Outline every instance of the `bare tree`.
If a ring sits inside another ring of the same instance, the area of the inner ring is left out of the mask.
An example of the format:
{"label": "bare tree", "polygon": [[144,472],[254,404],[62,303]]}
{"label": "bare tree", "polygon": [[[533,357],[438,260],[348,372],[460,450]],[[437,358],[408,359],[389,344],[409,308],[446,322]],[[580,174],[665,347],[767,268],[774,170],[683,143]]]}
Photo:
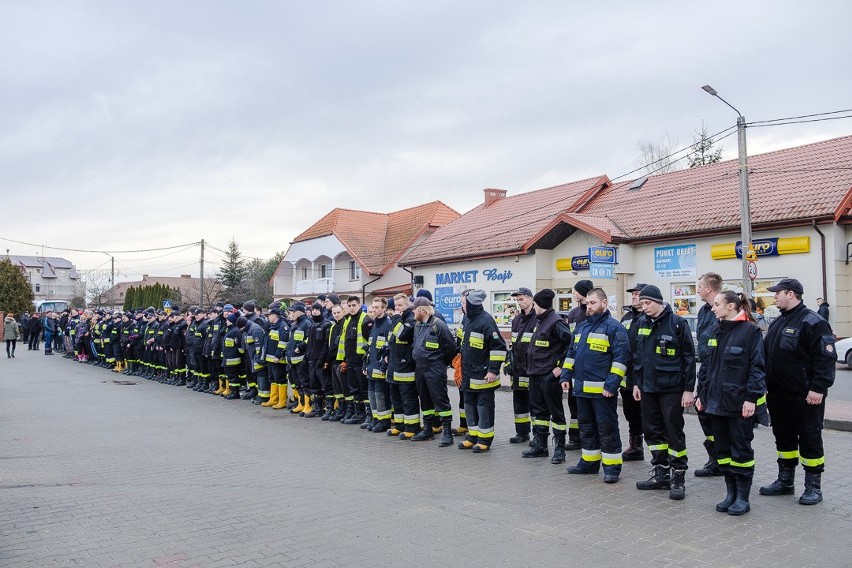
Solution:
{"label": "bare tree", "polygon": [[635,163],[637,167],[642,167],[647,174],[662,173],[679,170],[683,167],[679,160],[684,156],[673,156],[678,150],[678,140],[674,138],[667,132],[664,136],[660,137],[657,141],[647,140],[640,140],[637,144],[637,149],[640,154]]}
{"label": "bare tree", "polygon": [[220,280],[209,272],[204,278],[204,283],[203,298],[201,292],[201,280],[194,278],[191,284],[184,287],[184,296],[182,300],[186,305],[197,305],[205,307],[211,306],[224,298],[224,290]]}
{"label": "bare tree", "polygon": [[102,307],[108,304],[110,300],[108,292],[111,288],[111,271],[106,269],[80,270],[81,278],[85,283],[86,289],[86,297],[88,300],[88,305],[94,307]]}

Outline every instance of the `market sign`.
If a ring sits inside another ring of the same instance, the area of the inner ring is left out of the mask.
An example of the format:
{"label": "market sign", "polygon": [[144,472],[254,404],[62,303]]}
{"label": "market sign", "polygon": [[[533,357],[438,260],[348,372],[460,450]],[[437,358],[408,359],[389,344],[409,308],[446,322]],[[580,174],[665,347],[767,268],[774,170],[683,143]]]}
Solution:
{"label": "market sign", "polygon": [[447,323],[456,323],[454,314],[461,312],[462,302],[462,298],[461,287],[448,286],[446,287],[436,287],[434,290],[435,309],[443,315]]}
{"label": "market sign", "polygon": [[697,276],[697,248],[695,244],[689,244],[654,248],[654,270],[656,278],[682,278],[695,279]]}
{"label": "market sign", "polygon": [[616,264],[616,247],[598,246],[594,247],[589,247],[589,258],[591,263],[601,263]]}
{"label": "market sign", "polygon": [[588,255],[576,256],[568,258],[556,259],[556,271],[574,271],[589,270],[589,265],[590,263]]}
{"label": "market sign", "polygon": [[[810,250],[810,236],[805,236],[801,237],[771,238],[756,239],[751,242],[758,257],[771,257],[788,254],[808,253]],[[716,260],[727,259],[742,259],[742,242],[738,241],[735,243],[730,243],[711,245],[711,258]]]}

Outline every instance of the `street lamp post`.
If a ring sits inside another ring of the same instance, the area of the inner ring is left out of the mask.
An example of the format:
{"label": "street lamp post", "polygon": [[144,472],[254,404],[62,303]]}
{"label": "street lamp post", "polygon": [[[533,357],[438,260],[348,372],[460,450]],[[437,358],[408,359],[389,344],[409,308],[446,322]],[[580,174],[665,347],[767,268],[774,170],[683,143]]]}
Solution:
{"label": "street lamp post", "polygon": [[746,140],[746,127],[745,120],[741,112],[720,96],[717,91],[708,84],[701,88],[709,94],[717,98],[737,113],[738,150],[739,156],[740,209],[741,215],[741,249],[742,271],[743,290],[747,298],[752,298],[753,287],[748,268],[750,254],[752,250],[751,237],[751,221],[748,182],[748,174]]}

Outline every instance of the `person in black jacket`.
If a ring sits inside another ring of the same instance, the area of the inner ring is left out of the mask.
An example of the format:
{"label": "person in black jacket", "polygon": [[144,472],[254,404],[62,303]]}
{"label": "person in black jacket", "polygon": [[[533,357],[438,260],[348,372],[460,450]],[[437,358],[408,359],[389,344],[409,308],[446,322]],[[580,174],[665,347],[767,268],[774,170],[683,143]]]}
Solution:
{"label": "person in black jacket", "polygon": [[714,298],[712,311],[719,320],[712,330],[698,376],[695,406],[710,419],[716,458],[725,478],[727,493],[725,499],[715,506],[717,511],[739,516],[750,510],[749,498],[755,463],[752,445],[754,420],[757,402],[765,394],[765,371],[762,333],[751,318],[747,300],[733,291],[723,291]]}
{"label": "person in black jacket", "polygon": [[822,298],[817,298],[816,303],[818,307],[817,314],[827,321],[829,320],[829,310],[830,304]]}
{"label": "person in black jacket", "polygon": [[[591,280],[584,279],[579,281],[574,285],[572,290],[574,303],[576,304],[568,313],[565,319],[573,333],[577,325],[583,321],[587,315],[586,295],[595,287]],[[576,450],[581,448],[578,420],[577,402],[574,398],[573,392],[569,391],[567,396],[569,413],[570,417],[569,419],[568,440],[566,444],[566,450]]]}
{"label": "person in black jacket", "polygon": [[529,441],[531,429],[529,374],[527,370],[527,354],[530,348],[532,335],[537,323],[533,306],[533,293],[528,288],[522,287],[510,295],[517,301],[520,310],[511,323],[511,341],[510,358],[507,362],[505,371],[512,377],[512,391],[515,431],[515,435],[509,439],[510,443],[516,444]]}
{"label": "person in black jacket", "polygon": [[639,320],[636,356],[634,363],[634,398],[642,403],[643,433],[652,455],[653,474],[649,480],[637,483],[637,490],[670,489],[669,499],[682,500],[685,496],[685,474],[688,464],[683,410],[693,405],[695,381],[695,356],[690,327],[683,318],[673,313],[671,307],[665,303],[658,287],[653,285],[643,287],[640,298],[645,315]]}
{"label": "person in black jacket", "polygon": [[[628,423],[629,435],[629,446],[622,454],[623,461],[644,461],[644,444],[642,430],[641,404],[633,398],[633,362],[631,357],[628,361],[628,368],[620,390],[623,403],[622,409],[625,419]],[[630,352],[635,356],[636,350],[636,337],[639,326],[638,321],[643,314],[639,298],[642,290],[647,284],[638,283],[626,291],[631,293],[631,305],[619,322],[627,329]]]}
{"label": "person in black jacket", "polygon": [[825,457],[821,432],[823,425],[826,393],[835,381],[836,361],[835,337],[827,321],[808,309],[802,301],[803,287],[797,279],[783,279],[776,285],[767,289],[775,293],[775,301],[782,314],[769,326],[764,343],[767,371],[767,404],[771,418],[778,456],[779,475],[774,483],[760,488],[760,495],[787,495],[793,493],[796,464],[800,460],[805,472],[805,490],[799,500],[802,505],[813,505],[822,501],[821,474],[824,470]]}
{"label": "person in black jacket", "polygon": [[42,326],[40,314],[34,314],[30,319],[27,332],[28,332],[28,350],[39,350],[39,340],[42,329]]}
{"label": "person in black jacket", "polygon": [[[697,350],[698,360],[703,362],[707,349],[707,343],[716,326],[717,320],[712,309],[712,305],[716,297],[722,290],[723,281],[719,274],[712,272],[708,272],[701,275],[697,282],[697,294],[704,303],[699,310],[696,322]],[[704,466],[695,470],[694,476],[701,477],[721,476],[722,472],[717,462],[710,418],[699,410],[698,417],[705,439],[703,443],[708,459]]]}

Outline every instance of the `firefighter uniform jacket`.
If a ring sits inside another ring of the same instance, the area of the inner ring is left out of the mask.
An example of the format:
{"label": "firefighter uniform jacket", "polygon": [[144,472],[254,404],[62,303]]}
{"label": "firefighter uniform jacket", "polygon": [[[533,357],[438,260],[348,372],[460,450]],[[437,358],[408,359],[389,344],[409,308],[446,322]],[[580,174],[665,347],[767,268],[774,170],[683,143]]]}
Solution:
{"label": "firefighter uniform jacket", "polygon": [[835,381],[836,361],[835,339],[829,323],[801,303],[794,308],[781,311],[781,315],[773,321],[767,332],[764,344],[767,373],[767,386],[770,391],[777,389],[806,396],[808,391],[825,394]]}
{"label": "firefighter uniform jacket", "polygon": [[328,334],[331,324],[321,316],[318,318],[311,318],[313,324],[311,328],[311,334],[308,343],[306,358],[310,361],[324,363],[328,357]]}
{"label": "firefighter uniform jacket", "polygon": [[709,339],[713,336],[718,320],[713,312],[710,304],[706,303],[700,308],[697,317],[696,324],[697,346],[697,352],[698,360],[704,362],[708,347]]}
{"label": "firefighter uniform jacket", "polygon": [[435,365],[446,368],[445,348],[455,351],[456,347],[455,337],[448,327],[445,322],[432,315],[426,322],[416,322],[414,330],[414,340],[412,354],[417,367],[423,367]]}
{"label": "firefighter uniform jacket", "polygon": [[246,353],[248,356],[250,370],[255,373],[264,368],[263,351],[265,336],[263,328],[258,324],[247,320],[247,322],[243,330]]}
{"label": "firefighter uniform jacket", "polygon": [[365,312],[361,311],[356,315],[345,318],[345,337],[344,341],[345,353],[345,358],[347,365],[359,366],[363,365],[367,350],[367,343],[372,331],[373,321]]}
{"label": "firefighter uniform jacket", "polygon": [[554,368],[561,367],[567,350],[573,341],[569,326],[551,307],[541,314],[535,316],[536,323],[527,357],[526,368],[530,375],[544,375],[552,372]]}
{"label": "firefighter uniform jacket", "polygon": [[626,329],[612,317],[608,309],[602,313],[589,316],[575,328],[573,341],[568,351],[563,367],[560,383],[571,381],[574,397],[602,397],[604,390],[612,394],[616,394],[626,374],[628,361],[631,357]]}
{"label": "firefighter uniform jacket", "polygon": [[264,360],[268,363],[279,363],[284,364],[285,353],[289,336],[289,327],[283,318],[279,318],[278,322],[275,324],[270,323],[270,327],[265,337],[264,356]]}
{"label": "firefighter uniform jacket", "polygon": [[242,332],[234,325],[230,325],[226,330],[223,340],[223,366],[227,368],[234,368],[242,365],[242,355],[244,352],[242,345]]}
{"label": "firefighter uniform jacket", "polygon": [[199,323],[193,317],[186,330],[185,345],[187,354],[192,353],[200,354],[203,346],[203,333],[198,328]]}
{"label": "firefighter uniform jacket", "polygon": [[756,404],[766,395],[765,371],[762,334],[758,326],[744,318],[743,320],[721,320],[712,328],[708,338],[704,357],[698,373],[697,396],[704,406],[704,413],[726,417],[741,417],[743,403],[747,401]]}
{"label": "firefighter uniform jacket", "polygon": [[510,369],[507,369],[512,377],[517,379],[517,386],[520,388],[529,388],[529,378],[527,370],[527,355],[537,320],[535,316],[535,311],[531,308],[529,313],[519,312],[512,321],[511,334]]}
{"label": "firefighter uniform jacket", "polygon": [[[468,313],[463,321],[463,328],[460,348],[462,363],[462,382],[461,389],[467,391],[473,391],[499,388],[500,384],[499,372],[507,356],[507,347],[499,331],[492,315],[482,310],[473,310],[468,305]],[[490,372],[497,376],[492,381],[485,377]]]}
{"label": "firefighter uniform jacket", "polygon": [[345,358],[344,341],[344,330],[346,318],[342,318],[338,321],[333,321],[329,331],[328,363],[331,365],[343,362]]}
{"label": "firefighter uniform jacket", "polygon": [[286,358],[288,363],[292,365],[298,364],[304,361],[308,343],[311,333],[311,328],[314,324],[305,314],[301,314],[296,321],[292,322],[290,334],[286,350]]}
{"label": "firefighter uniform jacket", "polygon": [[670,307],[667,303],[658,317],[653,319],[645,314],[638,320],[637,341],[637,348],[634,361],[634,373],[635,383],[642,392],[655,393],[671,393],[693,391],[696,383],[695,364],[695,352],[689,325],[683,318],[673,313]]}
{"label": "firefighter uniform jacket", "polygon": [[633,367],[633,361],[636,351],[636,339],[639,326],[638,321],[643,314],[642,310],[631,306],[629,311],[623,315],[620,321],[627,331],[628,337],[628,343],[631,355],[627,365],[627,372],[621,383],[621,387],[627,389],[632,389],[634,372]]}
{"label": "firefighter uniform jacket", "polygon": [[383,380],[387,379],[387,371],[388,341],[392,328],[392,323],[391,318],[387,316],[383,316],[373,320],[373,326],[371,331],[366,368],[368,377],[372,379]]}
{"label": "firefighter uniform jacket", "polygon": [[389,341],[388,363],[388,372],[392,381],[398,383],[413,383],[415,379],[415,364],[412,352],[413,348],[414,328],[416,321],[412,310],[408,307],[400,316],[398,320],[394,323]]}
{"label": "firefighter uniform jacket", "polygon": [[210,324],[209,320],[204,319],[196,324],[196,333],[200,335],[198,345],[197,353],[200,355],[204,355],[204,351],[205,345],[208,341],[209,334],[210,332],[209,328]]}
{"label": "firefighter uniform jacket", "polygon": [[204,354],[217,359],[222,357],[223,341],[226,330],[225,318],[223,314],[219,314],[211,320],[208,330],[209,344],[209,354],[206,350],[206,345],[203,351]]}

